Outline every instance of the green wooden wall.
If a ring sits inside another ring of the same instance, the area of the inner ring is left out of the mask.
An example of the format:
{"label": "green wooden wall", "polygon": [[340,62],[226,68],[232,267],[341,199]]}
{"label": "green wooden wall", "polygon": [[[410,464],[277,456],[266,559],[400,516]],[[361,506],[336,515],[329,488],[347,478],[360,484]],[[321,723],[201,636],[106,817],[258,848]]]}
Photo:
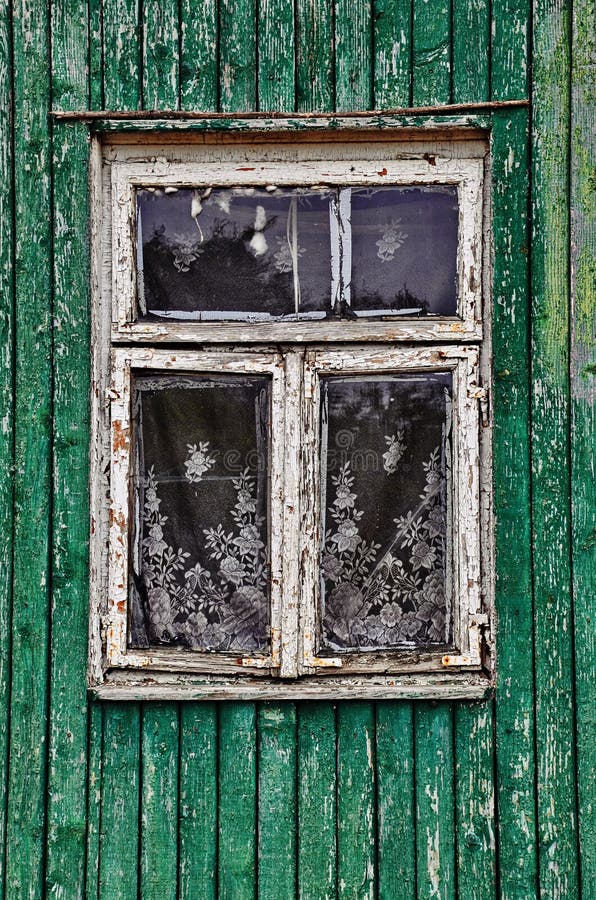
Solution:
{"label": "green wooden wall", "polygon": [[[54,0],[0,0],[0,870],[0,898],[197,898],[457,898],[590,898],[596,881],[590,763],[594,761],[594,481],[594,217],[593,0],[459,0]],[[484,703],[346,702],[336,703],[93,703],[87,698],[89,361],[88,126],[49,120],[49,109],[347,110],[527,97],[532,106],[493,113],[495,498],[497,511],[498,684],[495,699]]]}

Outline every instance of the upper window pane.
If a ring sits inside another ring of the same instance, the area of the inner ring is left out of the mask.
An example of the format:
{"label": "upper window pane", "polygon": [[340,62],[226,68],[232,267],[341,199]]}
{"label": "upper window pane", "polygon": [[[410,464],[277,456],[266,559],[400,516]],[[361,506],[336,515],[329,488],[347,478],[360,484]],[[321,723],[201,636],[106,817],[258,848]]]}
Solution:
{"label": "upper window pane", "polygon": [[451,637],[448,543],[450,448],[452,373],[335,377],[321,380],[322,474],[321,650],[325,652],[414,648],[448,643]]}
{"label": "upper window pane", "polygon": [[265,651],[269,644],[269,611],[268,444],[270,409],[270,381],[264,376],[141,375],[135,379],[133,399],[134,428],[133,493],[134,514],[131,539],[130,618],[130,645],[134,647],[169,645],[204,651]]}

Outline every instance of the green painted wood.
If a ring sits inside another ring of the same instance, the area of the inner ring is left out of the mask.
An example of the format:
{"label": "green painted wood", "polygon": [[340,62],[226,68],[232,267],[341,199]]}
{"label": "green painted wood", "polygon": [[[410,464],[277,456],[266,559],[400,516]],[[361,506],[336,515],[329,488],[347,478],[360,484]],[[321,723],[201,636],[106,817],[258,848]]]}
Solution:
{"label": "green painted wood", "polygon": [[490,54],[490,0],[452,0],[452,103],[477,102],[490,98],[489,68]]}
{"label": "green painted wood", "polygon": [[295,107],[295,44],[293,4],[289,4],[284,0],[259,0],[257,29],[258,37],[258,99],[259,109],[265,111],[292,111]]}
{"label": "green painted wood", "polygon": [[207,900],[215,900],[217,893],[217,882],[215,876],[217,869],[217,703],[182,703],[180,709],[179,815],[179,866],[178,879],[180,900],[193,900],[198,896]]}
{"label": "green painted wood", "polygon": [[139,808],[141,751],[140,746],[140,709],[137,703],[105,703],[103,707],[103,729],[100,829],[99,893],[99,900],[127,900],[137,897],[139,860],[139,835],[140,829]]}
{"label": "green painted wood", "polygon": [[540,897],[578,896],[577,852],[577,822],[575,774],[571,588],[570,553],[569,392],[569,261],[569,88],[570,66],[570,3],[565,0],[539,0],[534,5],[532,84],[533,103],[532,194],[532,455],[533,557],[535,629],[537,783]]}
{"label": "green painted wood", "polygon": [[[2,422],[0,433],[0,633],[4,637],[0,641],[0,873],[5,872],[5,852],[10,714],[11,614],[13,559],[14,439],[14,393],[13,389],[15,338],[13,227],[14,193],[12,140],[13,128],[11,103],[13,86],[13,74],[9,62],[12,51],[10,4],[4,0],[0,5],[0,415]],[[4,898],[4,876],[0,874],[0,900]]]}
{"label": "green painted wood", "polygon": [[179,7],[178,0],[143,0],[143,109],[177,109],[179,105],[179,49],[178,45],[179,37],[178,25]]}
{"label": "green painted wood", "polygon": [[373,8],[374,22],[374,97],[373,108],[378,109],[409,106],[411,102],[411,50],[412,28],[412,5],[401,0],[374,0]]}
{"label": "green painted wood", "polygon": [[573,579],[578,811],[580,847],[579,851],[581,896],[587,900],[596,881],[596,805],[594,801],[593,773],[596,768],[594,737],[596,730],[596,705],[594,701],[596,646],[596,592],[594,588],[596,581],[596,481],[589,475],[596,470],[596,208],[593,187],[593,174],[596,163],[596,106],[594,102],[594,64],[596,60],[596,34],[592,26],[594,15],[594,0],[575,0],[573,8],[571,91],[571,157],[570,162],[571,224],[571,451],[572,569]]}
{"label": "green painted wood", "polygon": [[238,112],[254,110],[257,106],[257,71],[256,0],[219,0],[219,97],[220,109],[225,112]]}
{"label": "green painted wood", "polygon": [[257,813],[257,776],[256,707],[254,703],[228,702],[219,705],[218,806],[218,900],[246,900],[255,896],[257,860],[256,835]]}
{"label": "green painted wood", "polygon": [[296,897],[296,816],[297,808],[296,785],[296,708],[294,703],[266,704],[259,705],[257,725],[258,733],[258,897],[262,900],[275,900],[279,897]]}
{"label": "green painted wood", "polygon": [[414,900],[416,893],[415,803],[414,786],[415,761],[414,754],[413,704],[408,702],[400,703],[385,701],[376,704],[376,767],[378,783],[377,796],[378,866],[378,900],[391,900],[399,896],[401,900]]}
{"label": "green painted wood", "polygon": [[86,858],[86,900],[99,900],[99,872],[102,784],[102,748],[103,718],[102,705],[98,703],[92,703],[89,708],[88,777],[87,802],[87,835]]}
{"label": "green painted wood", "polygon": [[416,859],[417,897],[421,900],[428,898],[438,898],[450,900],[456,896],[454,816],[454,771],[452,710],[450,704],[441,702],[434,704],[416,704],[414,708],[416,820]]}
{"label": "green painted wood", "polygon": [[[53,522],[51,556],[52,615],[48,796],[46,860],[46,891],[50,896],[68,892],[73,898],[85,896],[85,861],[87,765],[87,694],[85,673],[88,648],[89,573],[88,542],[89,529],[88,472],[90,323],[89,318],[88,184],[89,134],[84,124],[59,123],[53,129],[53,320],[54,391],[53,410]],[[68,109],[86,107],[88,100],[88,29],[86,1],[73,0],[51,4],[52,47],[52,98],[54,106]]]}
{"label": "green painted wood", "polygon": [[51,289],[50,226],[51,214],[50,143],[47,125],[49,102],[49,26],[47,9],[27,0],[12,8],[14,72],[14,161],[16,334],[14,383],[15,399],[15,455],[12,679],[10,698],[10,753],[8,787],[6,897],[42,898],[43,892],[43,863],[45,843],[45,800],[47,781],[48,666],[50,555],[50,482],[52,389],[51,342]]}
{"label": "green painted wood", "polygon": [[451,94],[451,5],[449,0],[413,0],[412,45],[412,101],[414,106],[449,103]]}
{"label": "green painted wood", "polygon": [[322,111],[331,111],[334,107],[334,55],[333,6],[326,0],[296,0],[295,7],[296,27],[296,105],[300,112]]}
{"label": "green painted wood", "polygon": [[140,870],[140,892],[143,900],[177,900],[178,836],[178,756],[179,734],[178,707],[172,703],[144,704],[142,711],[141,736],[141,817]]}
{"label": "green painted wood", "polygon": [[337,853],[336,843],[337,791],[336,760],[336,727],[334,706],[327,702],[306,702],[299,705],[297,743],[298,839],[298,897],[302,900],[335,900],[337,893],[336,889]]}
{"label": "green painted wood", "polygon": [[217,0],[180,0],[180,105],[182,110],[201,110],[205,111],[218,110],[217,21]]}
{"label": "green painted wood", "polygon": [[458,896],[467,900],[497,900],[495,837],[494,828],[495,806],[493,770],[493,747],[494,741],[492,703],[470,704],[455,706],[455,774],[457,869]]}
{"label": "green painted wood", "polygon": [[103,94],[103,5],[102,0],[87,0],[89,24],[89,105],[91,109],[105,109]]}
{"label": "green painted wood", "polygon": [[352,110],[368,110],[372,108],[373,102],[372,20],[371,5],[367,0],[335,0],[335,106],[337,111]]}
{"label": "green painted wood", "polygon": [[337,741],[338,777],[337,822],[338,858],[337,864],[338,898],[373,898],[375,889],[376,837],[375,804],[375,723],[374,704],[367,702],[356,702],[344,701],[337,705]]}
{"label": "green painted wood", "polygon": [[106,0],[102,5],[103,17],[103,51],[104,102],[107,109],[122,109],[129,110],[141,108],[141,86],[140,73],[141,49],[141,29],[139,17],[139,0]]}

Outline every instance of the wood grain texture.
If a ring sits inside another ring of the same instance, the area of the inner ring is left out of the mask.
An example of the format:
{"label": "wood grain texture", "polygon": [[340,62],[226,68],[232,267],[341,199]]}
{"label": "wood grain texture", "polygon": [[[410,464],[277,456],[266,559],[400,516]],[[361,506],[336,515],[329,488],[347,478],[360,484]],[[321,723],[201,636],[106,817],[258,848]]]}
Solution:
{"label": "wood grain texture", "polygon": [[212,703],[182,703],[180,707],[179,818],[179,860],[178,887],[180,900],[193,900],[198,895],[205,900],[215,900],[217,893],[216,873],[217,869],[217,705]]}
{"label": "wood grain texture", "polygon": [[345,110],[364,110],[372,108],[373,67],[372,62],[372,19],[370,3],[365,0],[334,0],[335,48],[335,107],[338,112]]}
{"label": "wood grain texture", "polygon": [[296,109],[302,112],[331,111],[334,107],[334,49],[333,6],[326,0],[296,0]]}
{"label": "wood grain texture", "polygon": [[217,0],[180,0],[180,109],[187,110],[215,111],[218,107],[218,67],[217,46],[218,42],[217,11],[218,7]]}
{"label": "wood grain texture", "polygon": [[375,890],[376,840],[375,800],[375,727],[374,704],[363,701],[339,703],[337,709],[338,822],[337,827],[338,855],[337,868],[338,898],[373,898]]}
{"label": "wood grain texture", "polygon": [[406,702],[398,704],[387,701],[381,701],[376,704],[376,769],[378,782],[377,795],[378,869],[378,900],[390,900],[398,896],[403,900],[413,900],[417,896],[416,885],[416,833],[414,776],[415,770],[414,745],[413,704]]}
{"label": "wood grain texture", "polygon": [[142,88],[140,68],[142,46],[141,41],[141,27],[139,19],[139,0],[106,0],[102,5],[103,17],[103,53],[104,101],[107,105],[122,109],[141,109]]}
{"label": "wood grain texture", "polygon": [[13,606],[12,618],[12,675],[10,699],[10,757],[8,782],[6,897],[42,898],[43,892],[43,861],[45,849],[45,799],[47,783],[48,664],[50,559],[52,386],[51,325],[51,213],[50,144],[47,122],[49,103],[49,25],[47,9],[34,2],[24,2],[13,8],[14,100],[14,139],[15,171],[14,192],[15,252],[15,449]]}
{"label": "wood grain texture", "polygon": [[86,868],[86,892],[85,897],[89,900],[99,900],[100,895],[99,884],[101,810],[102,788],[103,740],[103,718],[102,703],[90,703],[88,718],[89,727],[87,772],[88,776],[87,799]]}
{"label": "wood grain texture", "polygon": [[258,732],[258,892],[259,900],[275,900],[279,897],[296,897],[296,819],[297,807],[296,784],[296,707],[294,703],[272,704],[259,705],[257,726]]}
{"label": "wood grain texture", "polygon": [[490,65],[490,0],[452,0],[452,103],[483,100],[490,97]]}
{"label": "wood grain texture", "polygon": [[256,891],[257,861],[256,831],[257,817],[257,770],[256,707],[254,703],[231,702],[219,705],[218,808],[218,898],[233,900],[247,900],[254,897]]}
{"label": "wood grain texture", "polygon": [[297,763],[298,817],[297,821],[298,843],[298,897],[302,900],[336,900],[337,853],[336,840],[337,797],[335,706],[329,702],[315,702],[300,703],[298,708]]}
{"label": "wood grain texture", "polygon": [[401,0],[374,0],[373,6],[374,26],[374,95],[373,106],[377,109],[405,106],[411,104],[411,54],[412,32],[412,5]]}
{"label": "wood grain texture", "polygon": [[596,63],[596,34],[593,27],[594,0],[575,0],[573,7],[570,129],[571,289],[571,525],[572,571],[573,577],[576,723],[580,885],[580,896],[587,900],[596,881],[596,807],[592,774],[596,766],[593,736],[596,732],[596,707],[594,700],[596,645],[596,592],[594,588],[596,581],[596,480],[593,476],[596,466],[596,207],[593,188],[593,174],[596,163],[596,105],[594,101],[594,74]]}
{"label": "wood grain texture", "polygon": [[88,12],[88,30],[89,52],[88,60],[89,70],[89,105],[91,109],[103,108],[104,104],[103,87],[103,4],[102,0],[87,0]]}
{"label": "wood grain texture", "polygon": [[456,895],[454,815],[454,770],[452,709],[448,703],[432,704],[417,704],[414,710],[416,809],[416,869],[418,898],[440,898],[444,900],[452,900]]}
{"label": "wood grain texture", "polygon": [[258,37],[258,102],[260,110],[292,111],[295,107],[295,55],[294,10],[293,5],[283,0],[260,0],[258,7],[257,29]]}
{"label": "wood grain texture", "polygon": [[570,3],[565,0],[539,0],[534,5],[532,72],[532,271],[532,468],[534,625],[536,688],[537,815],[538,824],[540,897],[555,899],[578,895],[576,786],[575,777],[570,540],[569,402],[569,182]]}
{"label": "wood grain texture", "polygon": [[143,99],[143,107],[147,109],[176,109],[179,105],[179,7],[178,0],[143,0]]}
{"label": "wood grain texture", "polygon": [[237,112],[254,110],[257,106],[257,72],[256,68],[257,52],[256,15],[256,0],[219,0],[219,101],[220,109],[225,112],[233,111]]}
{"label": "wood grain texture", "polygon": [[449,0],[413,0],[412,47],[412,101],[414,105],[448,103],[450,99],[451,89],[451,8]]}

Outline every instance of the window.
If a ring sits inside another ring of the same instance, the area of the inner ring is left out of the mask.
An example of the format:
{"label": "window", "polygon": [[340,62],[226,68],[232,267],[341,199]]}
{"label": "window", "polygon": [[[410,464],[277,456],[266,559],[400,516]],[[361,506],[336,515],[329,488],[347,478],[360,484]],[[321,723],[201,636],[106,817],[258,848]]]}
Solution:
{"label": "window", "polygon": [[92,684],[105,693],[140,689],[158,696],[172,690],[195,696],[441,696],[479,696],[490,676],[490,509],[486,366],[489,337],[483,317],[483,262],[485,142],[460,136],[433,142],[260,143],[172,142],[138,145],[122,136],[98,147],[94,181],[101,220],[95,244],[95,353],[96,415],[93,540]]}

